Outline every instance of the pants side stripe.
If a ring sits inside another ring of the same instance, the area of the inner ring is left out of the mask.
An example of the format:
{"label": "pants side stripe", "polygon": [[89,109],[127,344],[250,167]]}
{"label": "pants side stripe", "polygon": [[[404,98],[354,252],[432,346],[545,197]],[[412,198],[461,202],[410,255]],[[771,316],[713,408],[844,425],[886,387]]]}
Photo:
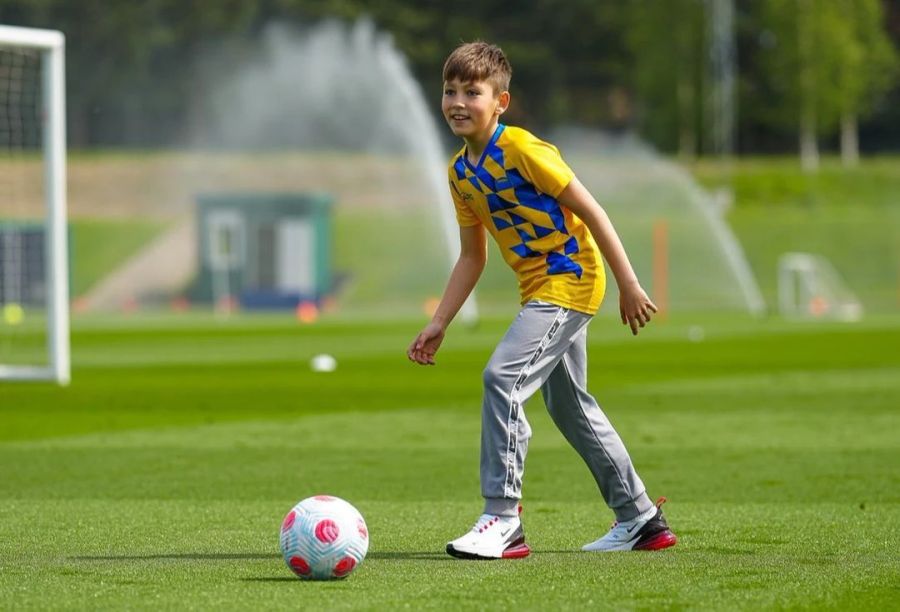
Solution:
{"label": "pants side stripe", "polygon": [[512,488],[515,483],[516,455],[518,443],[518,431],[521,406],[519,400],[519,391],[530,373],[531,369],[540,357],[566,318],[569,309],[559,307],[556,316],[532,356],[524,366],[517,377],[510,394],[510,400],[507,425],[508,438],[507,443],[506,468],[506,477],[504,485],[504,497],[512,497],[513,493]]}

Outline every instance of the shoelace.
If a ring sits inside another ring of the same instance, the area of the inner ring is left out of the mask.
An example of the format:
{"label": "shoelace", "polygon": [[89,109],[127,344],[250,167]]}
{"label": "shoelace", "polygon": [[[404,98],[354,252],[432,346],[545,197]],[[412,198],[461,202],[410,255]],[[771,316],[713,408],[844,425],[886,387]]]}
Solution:
{"label": "shoelace", "polygon": [[486,515],[482,515],[473,527],[471,531],[476,531],[479,533],[483,533],[487,529],[494,525],[500,520],[500,516]]}

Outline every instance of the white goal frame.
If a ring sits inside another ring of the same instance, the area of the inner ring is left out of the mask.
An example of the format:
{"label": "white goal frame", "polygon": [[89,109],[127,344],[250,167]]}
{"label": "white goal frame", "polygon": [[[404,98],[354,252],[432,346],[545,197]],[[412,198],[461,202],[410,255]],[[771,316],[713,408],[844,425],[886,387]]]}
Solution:
{"label": "white goal frame", "polygon": [[784,317],[795,319],[832,319],[851,322],[860,320],[863,315],[863,306],[856,296],[847,288],[837,271],[825,257],[809,253],[792,252],[781,255],[778,262],[778,290],[779,310]]}
{"label": "white goal frame", "polygon": [[0,380],[51,380],[66,386],[71,378],[69,311],[66,181],[65,73],[65,36],[59,31],[0,25],[0,47],[37,49],[41,52],[42,74],[44,196],[46,205],[45,216],[45,254],[47,286],[47,366],[11,365],[0,364]]}

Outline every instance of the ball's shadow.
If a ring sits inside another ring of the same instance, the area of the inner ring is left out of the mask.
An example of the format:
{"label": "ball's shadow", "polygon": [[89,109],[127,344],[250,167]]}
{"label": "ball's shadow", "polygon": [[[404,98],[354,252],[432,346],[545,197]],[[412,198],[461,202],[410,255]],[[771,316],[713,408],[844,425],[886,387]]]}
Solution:
{"label": "ball's shadow", "polygon": [[[458,561],[445,554],[434,552],[407,552],[403,551],[399,552],[381,552],[375,551],[370,553],[366,556],[366,560],[408,561],[409,560],[422,561],[420,560],[433,561],[451,562]],[[251,577],[243,578],[242,581],[249,582],[269,582],[314,583],[317,581],[298,581],[297,577],[289,576],[272,576],[270,577]],[[330,580],[327,584],[334,584]]]}

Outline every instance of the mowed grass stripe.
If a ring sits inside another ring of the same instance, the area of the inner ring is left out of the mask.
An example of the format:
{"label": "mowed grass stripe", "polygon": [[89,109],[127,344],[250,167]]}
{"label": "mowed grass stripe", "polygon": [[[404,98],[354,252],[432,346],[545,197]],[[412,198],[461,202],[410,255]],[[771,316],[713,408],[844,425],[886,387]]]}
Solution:
{"label": "mowed grass stripe", "polygon": [[[645,607],[737,608],[891,606],[897,597],[900,505],[900,443],[896,438],[900,385],[897,345],[899,327],[884,319],[877,325],[795,327],[744,322],[709,324],[703,342],[687,341],[687,326],[676,322],[632,341],[599,324],[590,348],[591,384],[628,446],[652,496],[668,495],[667,513],[681,540],[677,548],[658,554],[585,555],[577,548],[607,530],[611,518],[582,462],[557,433],[537,397],[526,408],[534,430],[525,478],[525,527],[536,554],[518,563],[464,563],[443,555],[443,544],[469,526],[480,510],[478,479],[480,371],[503,324],[490,322],[476,334],[451,336],[436,368],[413,368],[402,354],[411,324],[334,327],[334,335],[285,323],[263,335],[204,326],[197,365],[160,365],[167,344],[162,339],[143,365],[139,354],[146,331],[82,332],[98,360],[79,370],[69,390],[40,385],[0,386],[0,474],[0,608],[285,608],[383,609]],[[303,584],[292,577],[277,554],[277,532],[282,516],[300,498],[324,491],[350,499],[365,515],[373,537],[370,557],[349,580],[334,584]],[[308,335],[340,356],[337,373],[313,374],[305,363]],[[272,342],[272,361],[239,360],[240,345],[254,337],[259,351]],[[165,335],[174,354],[191,343],[191,330]],[[214,337],[235,361],[216,365]],[[114,367],[119,355],[130,367]]]}
{"label": "mowed grass stripe", "polygon": [[[324,325],[300,327],[290,320],[240,319],[235,326],[203,322],[196,331],[186,327],[165,332],[137,321],[135,330],[100,331],[90,328],[75,333],[73,385],[66,389],[45,385],[0,385],[0,440],[27,439],[108,430],[266,418],[292,418],[315,412],[400,410],[420,406],[469,408],[480,405],[480,376],[494,344],[505,330],[506,320],[487,320],[475,334],[460,327],[451,330],[435,368],[419,368],[407,362],[404,349],[419,327],[417,323]],[[838,394],[833,377],[882,376],[873,387],[856,385],[851,392],[866,397],[887,387],[887,397],[892,397],[890,383],[894,371],[900,372],[900,326],[897,319],[883,318],[866,326],[762,324],[758,322],[711,320],[704,342],[691,342],[687,338],[694,323],[674,322],[648,329],[638,338],[631,338],[620,326],[601,319],[593,323],[589,351],[590,387],[604,403],[621,387],[655,401],[653,386],[663,384],[658,395],[677,394],[704,379],[711,385],[733,386],[737,400],[755,401],[734,383],[747,377],[759,380],[757,392],[779,395],[817,386],[816,371],[827,371],[821,382]],[[336,355],[339,370],[326,376],[309,371],[308,359],[321,351]],[[698,401],[694,407],[717,406],[722,402]],[[805,381],[782,380],[793,375],[808,377]],[[631,399],[628,405],[641,405],[640,399]]]}
{"label": "mowed grass stripe", "polygon": [[[367,608],[511,608],[537,609],[583,607],[822,607],[866,597],[870,603],[889,603],[896,573],[890,551],[873,545],[883,537],[883,519],[897,520],[897,511],[875,505],[866,513],[827,503],[713,504],[671,504],[680,524],[681,545],[663,554],[585,555],[572,550],[603,527],[594,503],[531,503],[527,512],[527,529],[536,552],[520,562],[468,563],[448,558],[439,551],[457,522],[469,520],[473,504],[358,501],[373,534],[370,555],[351,579],[338,583],[301,583],[287,573],[277,549],[278,519],[291,502],[286,499],[263,502],[222,501],[199,504],[182,501],[118,502],[62,501],[51,514],[39,501],[3,507],[3,524],[18,515],[34,516],[33,529],[60,533],[52,547],[47,539],[3,557],[0,585],[14,587],[27,581],[28,588],[4,588],[0,600],[16,601],[19,607],[254,607]],[[829,548],[822,548],[822,530],[837,525],[844,527],[828,539]],[[820,530],[796,529],[796,525],[821,525]],[[52,593],[64,594],[65,599],[49,600]]]}

